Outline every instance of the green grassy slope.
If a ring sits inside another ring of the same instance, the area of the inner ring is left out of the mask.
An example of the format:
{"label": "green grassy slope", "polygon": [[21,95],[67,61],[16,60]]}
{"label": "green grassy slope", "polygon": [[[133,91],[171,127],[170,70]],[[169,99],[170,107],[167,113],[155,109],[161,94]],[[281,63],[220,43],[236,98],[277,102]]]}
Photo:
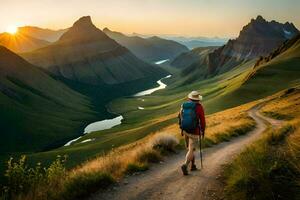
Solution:
{"label": "green grassy slope", "polygon": [[60,82],[55,80],[38,68],[30,64],[18,56],[7,49],[0,46],[0,114],[1,139],[0,141],[0,157],[19,152],[35,152],[50,148],[59,146],[69,139],[75,137],[79,134],[87,122],[95,119],[96,115],[88,98],[72,90]]}

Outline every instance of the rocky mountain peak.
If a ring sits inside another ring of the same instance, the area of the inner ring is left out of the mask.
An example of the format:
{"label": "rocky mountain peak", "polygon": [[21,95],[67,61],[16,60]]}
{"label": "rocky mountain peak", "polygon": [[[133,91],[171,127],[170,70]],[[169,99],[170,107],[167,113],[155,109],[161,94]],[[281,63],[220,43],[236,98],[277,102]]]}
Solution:
{"label": "rocky mountain peak", "polygon": [[258,15],[256,19],[257,22],[266,22],[266,20],[260,15]]}
{"label": "rocky mountain peak", "polygon": [[88,40],[94,40],[105,39],[109,39],[104,33],[93,24],[90,16],[84,16],[77,20],[69,30],[61,36],[58,42],[75,42],[77,41],[82,42]]}
{"label": "rocky mountain peak", "polygon": [[110,32],[112,31],[108,28],[106,26],[103,30],[103,32]]}
{"label": "rocky mountain peak", "polygon": [[95,27],[94,24],[93,24],[90,16],[84,16],[82,17],[76,21],[73,25],[73,27],[84,28]]}

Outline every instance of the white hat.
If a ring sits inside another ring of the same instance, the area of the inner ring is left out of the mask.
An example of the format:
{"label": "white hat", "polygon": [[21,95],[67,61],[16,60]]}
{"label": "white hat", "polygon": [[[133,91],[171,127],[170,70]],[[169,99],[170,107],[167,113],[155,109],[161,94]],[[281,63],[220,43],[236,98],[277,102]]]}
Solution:
{"label": "white hat", "polygon": [[198,101],[203,99],[199,92],[195,91],[192,91],[192,92],[188,94],[188,98],[192,100],[197,100]]}

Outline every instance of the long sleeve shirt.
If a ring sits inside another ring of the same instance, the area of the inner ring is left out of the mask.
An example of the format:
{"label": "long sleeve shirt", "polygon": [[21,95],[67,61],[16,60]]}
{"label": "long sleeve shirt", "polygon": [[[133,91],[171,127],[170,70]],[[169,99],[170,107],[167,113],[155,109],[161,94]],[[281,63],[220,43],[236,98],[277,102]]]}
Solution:
{"label": "long sleeve shirt", "polygon": [[[199,117],[200,123],[201,132],[204,133],[205,131],[206,126],[205,115],[203,106],[199,103],[196,106],[196,112],[198,119]],[[197,132],[197,134],[201,134],[199,133]]]}

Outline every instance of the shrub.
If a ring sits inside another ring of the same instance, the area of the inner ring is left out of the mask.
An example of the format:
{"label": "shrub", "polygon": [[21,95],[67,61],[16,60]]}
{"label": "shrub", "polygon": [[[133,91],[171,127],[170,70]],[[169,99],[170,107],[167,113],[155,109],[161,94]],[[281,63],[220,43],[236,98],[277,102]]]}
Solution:
{"label": "shrub", "polygon": [[151,142],[152,148],[157,149],[163,152],[175,152],[176,148],[176,147],[179,143],[178,139],[175,136],[171,135],[164,134],[160,134],[156,136],[155,136]]}
{"label": "shrub", "polygon": [[162,156],[161,155],[157,150],[148,148],[143,150],[142,150],[137,153],[137,161],[141,163],[157,163],[162,160]]}
{"label": "shrub", "polygon": [[37,196],[44,191],[40,191],[41,188],[53,189],[54,190],[61,186],[61,182],[66,176],[66,171],[64,165],[66,160],[66,156],[63,160],[59,155],[57,158],[48,168],[42,168],[41,163],[37,163],[34,168],[30,168],[26,163],[26,156],[21,156],[18,162],[14,162],[13,158],[10,158],[8,162],[7,169],[5,173],[5,177],[7,178],[6,186],[4,188],[4,195],[7,199],[11,199],[18,198],[22,196]]}

